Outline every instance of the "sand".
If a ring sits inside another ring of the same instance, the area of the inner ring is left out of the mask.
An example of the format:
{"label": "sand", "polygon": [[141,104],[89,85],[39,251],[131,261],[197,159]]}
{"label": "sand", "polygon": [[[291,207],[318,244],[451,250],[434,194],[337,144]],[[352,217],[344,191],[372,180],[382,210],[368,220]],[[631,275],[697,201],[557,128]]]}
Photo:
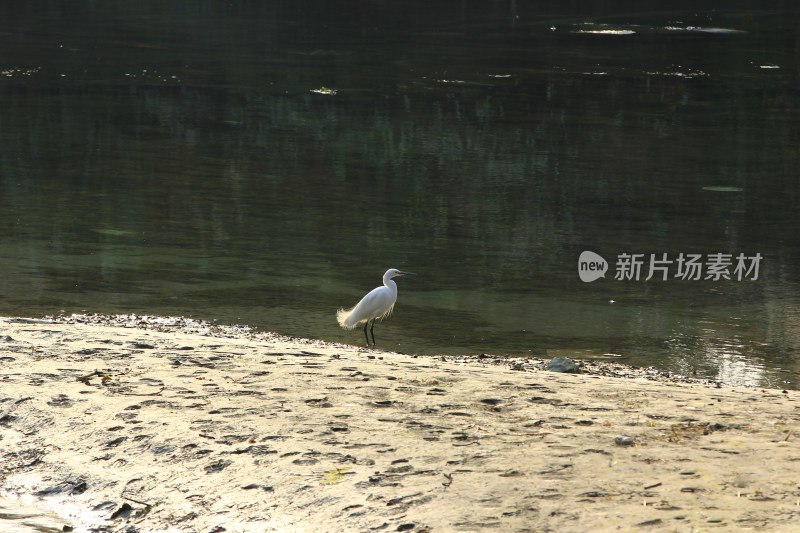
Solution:
{"label": "sand", "polygon": [[800,392],[683,382],[635,371],[627,378],[548,372],[537,361],[415,356],[252,332],[242,328],[218,328],[188,320],[130,316],[49,320],[0,318],[0,487],[4,494],[23,497],[60,514],[67,530],[122,532],[419,531],[800,531]]}

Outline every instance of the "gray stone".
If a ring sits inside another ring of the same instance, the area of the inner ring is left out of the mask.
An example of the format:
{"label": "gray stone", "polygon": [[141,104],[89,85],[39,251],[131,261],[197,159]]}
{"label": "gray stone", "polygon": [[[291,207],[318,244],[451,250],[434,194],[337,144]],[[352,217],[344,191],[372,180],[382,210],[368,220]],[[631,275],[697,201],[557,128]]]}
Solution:
{"label": "gray stone", "polygon": [[577,364],[572,361],[573,360],[567,358],[557,357],[548,362],[547,366],[547,370],[555,372],[570,373],[581,373],[581,371]]}

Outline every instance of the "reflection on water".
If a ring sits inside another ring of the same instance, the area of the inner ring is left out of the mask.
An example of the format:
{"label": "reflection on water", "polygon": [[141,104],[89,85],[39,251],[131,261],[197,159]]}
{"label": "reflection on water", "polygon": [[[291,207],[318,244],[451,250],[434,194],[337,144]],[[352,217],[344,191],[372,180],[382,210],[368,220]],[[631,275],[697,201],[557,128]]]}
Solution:
{"label": "reflection on water", "polygon": [[[250,324],[292,335],[359,343],[359,332],[341,331],[334,318],[336,308],[353,305],[391,266],[419,273],[401,281],[394,318],[379,327],[383,347],[423,353],[545,354],[570,350],[740,383],[799,387],[798,195],[798,13],[767,11],[708,11],[694,3],[665,12],[622,1],[614,11],[439,3],[435,8],[376,4],[351,12],[334,2],[321,6],[202,2],[188,13],[183,3],[71,3],[69,8],[43,1],[0,7],[0,98],[0,312],[26,315],[80,311],[180,314]],[[622,254],[726,253],[764,256],[757,281],[614,280],[612,258]],[[577,257],[589,249],[612,261],[607,277],[587,284],[577,277]]]}

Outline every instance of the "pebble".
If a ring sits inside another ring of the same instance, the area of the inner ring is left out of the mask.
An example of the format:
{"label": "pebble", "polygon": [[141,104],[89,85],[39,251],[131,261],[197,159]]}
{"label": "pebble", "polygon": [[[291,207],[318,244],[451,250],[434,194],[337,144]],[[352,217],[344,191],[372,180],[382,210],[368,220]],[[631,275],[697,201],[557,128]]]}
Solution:
{"label": "pebble", "polygon": [[621,446],[633,446],[635,443],[633,437],[628,435],[619,435],[614,438],[615,444]]}

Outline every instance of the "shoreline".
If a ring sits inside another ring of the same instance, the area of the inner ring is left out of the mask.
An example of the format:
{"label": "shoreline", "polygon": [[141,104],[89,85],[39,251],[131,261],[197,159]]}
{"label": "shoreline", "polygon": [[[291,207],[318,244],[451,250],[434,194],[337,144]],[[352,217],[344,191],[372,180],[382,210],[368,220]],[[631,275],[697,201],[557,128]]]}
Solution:
{"label": "shoreline", "polygon": [[75,315],[42,319],[0,318],[0,490],[10,495],[25,496],[58,513],[77,531],[137,532],[364,531],[692,531],[698,529],[780,531],[800,519],[800,489],[793,474],[800,466],[800,391],[734,387],[611,362],[583,361],[582,374],[549,373],[541,359],[480,356],[415,356],[256,332],[242,326],[217,326],[191,319],[166,317]]}
{"label": "shoreline", "polygon": [[[193,333],[206,336],[249,338],[255,341],[267,341],[278,340],[286,342],[313,343],[321,343],[327,346],[381,353],[397,354],[415,358],[424,357],[445,362],[461,364],[470,364],[474,363],[501,366],[520,371],[546,370],[547,364],[552,358],[546,358],[530,356],[500,356],[492,354],[464,355],[434,354],[410,354],[388,350],[369,348],[363,346],[322,340],[288,336],[273,332],[259,332],[247,325],[217,325],[204,320],[182,317],[168,317],[153,315],[131,315],[73,314],[71,315],[48,316],[40,319],[21,318],[20,320],[39,320],[58,323],[109,326],[171,332]],[[583,359],[573,358],[580,369],[579,373],[606,377],[637,378],[663,382],[688,383],[722,386],[738,386],[711,379],[690,377],[654,367],[641,367],[613,360],[593,359]],[[770,387],[742,386],[742,388],[776,388]]]}

